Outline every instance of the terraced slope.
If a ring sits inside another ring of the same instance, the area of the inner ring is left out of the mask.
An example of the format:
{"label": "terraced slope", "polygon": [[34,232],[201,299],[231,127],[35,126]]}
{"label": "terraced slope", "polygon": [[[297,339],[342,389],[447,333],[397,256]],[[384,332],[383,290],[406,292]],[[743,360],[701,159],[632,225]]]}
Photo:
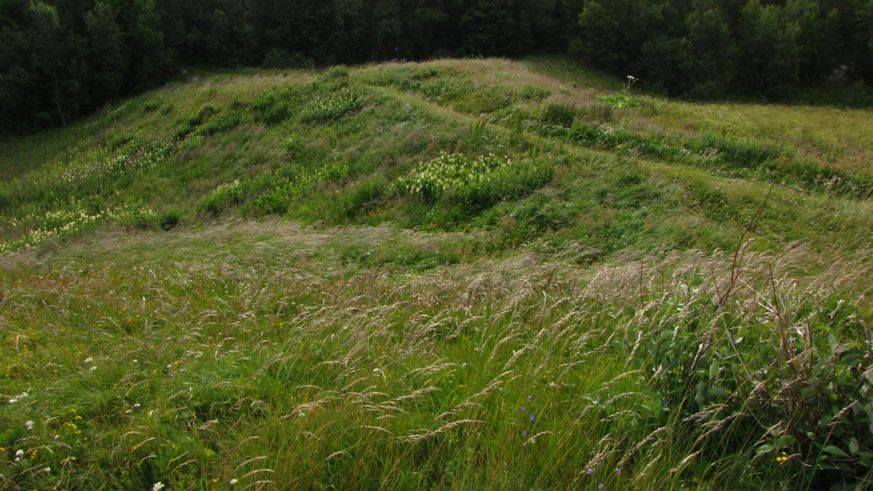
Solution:
{"label": "terraced slope", "polygon": [[453,60],[331,69],[324,71],[210,73],[131,99],[72,126],[37,135],[0,140],[0,396],[0,484],[13,488],[150,488],[158,482],[177,488],[565,488],[790,489],[869,485],[873,458],[869,330],[873,216],[873,111],[818,107],[685,103],[646,96],[559,58],[521,60]]}

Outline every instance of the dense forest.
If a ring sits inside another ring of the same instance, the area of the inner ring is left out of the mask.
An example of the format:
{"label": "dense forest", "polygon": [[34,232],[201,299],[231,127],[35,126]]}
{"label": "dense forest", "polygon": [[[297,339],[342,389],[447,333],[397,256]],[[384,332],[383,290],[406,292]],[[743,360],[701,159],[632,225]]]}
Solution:
{"label": "dense forest", "polygon": [[0,130],[21,132],[64,123],[113,99],[140,90],[179,75],[180,66],[224,66],[302,67],[392,59],[421,59],[437,56],[513,56],[531,53],[567,53],[617,75],[634,74],[647,86],[678,97],[711,97],[740,92],[778,98],[788,91],[835,77],[851,81],[873,82],[873,0],[150,0],[0,0]]}

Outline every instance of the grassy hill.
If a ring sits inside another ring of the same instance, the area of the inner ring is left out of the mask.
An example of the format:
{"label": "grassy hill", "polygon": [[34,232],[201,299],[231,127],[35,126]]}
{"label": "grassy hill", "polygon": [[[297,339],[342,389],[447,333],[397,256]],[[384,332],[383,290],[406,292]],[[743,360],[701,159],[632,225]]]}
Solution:
{"label": "grassy hill", "polygon": [[444,60],[310,71],[204,73],[129,100],[65,128],[0,141],[0,488],[149,489],[158,481],[173,489],[285,488],[712,489],[840,489],[873,484],[873,390],[870,290],[873,273],[873,111],[830,107],[685,103],[637,93],[620,82],[554,57],[522,60]]}

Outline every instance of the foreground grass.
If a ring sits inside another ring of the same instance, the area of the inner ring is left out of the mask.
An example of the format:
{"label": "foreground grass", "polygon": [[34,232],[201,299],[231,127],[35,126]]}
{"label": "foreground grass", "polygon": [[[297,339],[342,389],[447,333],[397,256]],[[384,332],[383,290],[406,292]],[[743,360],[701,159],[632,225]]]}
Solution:
{"label": "foreground grass", "polygon": [[[150,488],[157,482],[176,488],[339,488],[810,489],[870,486],[873,463],[870,357],[871,208],[869,118],[826,108],[692,105],[620,92],[620,84],[553,58],[518,63],[500,60],[444,61],[310,72],[217,74],[141,96],[69,128],[23,140],[2,140],[4,184],[0,184],[0,334],[0,484],[12,488]],[[795,119],[808,126],[808,145],[790,135],[782,123]],[[840,121],[826,127],[811,122],[820,116]],[[838,150],[827,154],[815,150],[821,141]]]}

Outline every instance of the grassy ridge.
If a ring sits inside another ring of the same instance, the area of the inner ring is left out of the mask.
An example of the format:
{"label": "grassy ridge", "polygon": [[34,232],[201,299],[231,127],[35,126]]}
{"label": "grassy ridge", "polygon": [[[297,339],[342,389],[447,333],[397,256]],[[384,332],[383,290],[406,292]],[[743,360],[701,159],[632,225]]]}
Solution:
{"label": "grassy ridge", "polygon": [[[863,132],[873,124],[862,112],[800,107],[691,105],[624,92],[619,84],[554,58],[524,61],[480,60],[333,68],[324,72],[251,72],[209,75],[135,98],[69,128],[21,140],[2,140],[0,320],[0,483],[28,488],[150,488],[157,482],[176,488],[534,488],[817,489],[828,483],[869,486],[873,457],[870,423],[869,286],[873,217],[869,197],[873,143]],[[786,121],[798,121],[809,138],[782,131]]]}

